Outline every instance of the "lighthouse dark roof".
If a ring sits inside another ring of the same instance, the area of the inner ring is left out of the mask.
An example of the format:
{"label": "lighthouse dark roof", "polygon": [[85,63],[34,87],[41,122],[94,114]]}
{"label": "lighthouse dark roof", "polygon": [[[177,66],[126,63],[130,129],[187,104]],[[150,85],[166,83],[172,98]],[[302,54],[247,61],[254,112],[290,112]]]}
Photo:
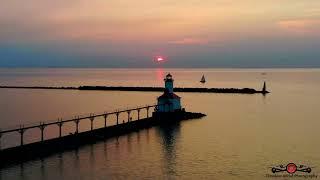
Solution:
{"label": "lighthouse dark roof", "polygon": [[174,93],[166,93],[162,94],[162,95],[157,98],[159,99],[178,99],[182,98],[180,97]]}
{"label": "lighthouse dark roof", "polygon": [[169,92],[166,88],[165,91],[162,95],[157,98],[160,99],[179,99],[182,97],[180,97],[174,93],[169,93]]}

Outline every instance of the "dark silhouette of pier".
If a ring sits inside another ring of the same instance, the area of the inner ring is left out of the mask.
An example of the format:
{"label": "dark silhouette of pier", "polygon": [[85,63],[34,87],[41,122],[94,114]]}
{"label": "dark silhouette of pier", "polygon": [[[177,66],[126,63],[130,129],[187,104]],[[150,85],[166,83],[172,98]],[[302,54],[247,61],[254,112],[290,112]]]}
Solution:
{"label": "dark silhouette of pier", "polygon": [[[130,109],[114,111],[115,112],[108,112],[100,114],[91,114],[87,116],[75,116],[74,118],[65,120],[60,119],[57,121],[44,123],[46,122],[40,122],[40,124],[36,125],[29,126],[19,125],[21,126],[17,128],[7,129],[0,129],[0,141],[2,136],[7,134],[10,133],[16,132],[20,134],[20,146],[24,145],[24,134],[27,130],[32,129],[39,129],[41,134],[41,141],[44,141],[44,136],[45,128],[52,125],[57,125],[59,128],[59,137],[62,137],[62,128],[64,123],[70,122],[74,122],[76,126],[75,133],[79,133],[79,125],[80,121],[86,120],[90,120],[91,126],[90,130],[92,131],[93,129],[93,123],[96,117],[103,117],[104,119],[104,127],[107,127],[107,117],[111,115],[115,115],[116,117],[116,125],[120,124],[119,123],[119,115],[122,113],[127,113],[128,117],[127,122],[131,121],[130,115],[132,111],[137,111],[138,113],[138,120],[140,120],[140,111],[142,110],[146,110],[147,117],[145,118],[149,118],[149,112],[150,108],[160,106],[158,105],[146,105],[148,106],[139,107]],[[165,106],[168,104],[164,104]]]}
{"label": "dark silhouette of pier", "polygon": [[[17,128],[0,130],[0,144],[1,142],[1,137],[13,133],[19,133],[20,137],[20,145],[4,149],[0,149],[0,167],[8,165],[13,163],[17,163],[36,158],[47,156],[51,154],[74,148],[84,144],[88,144],[110,137],[128,133],[133,131],[137,131],[141,129],[150,127],[164,123],[169,124],[173,122],[178,122],[182,120],[200,118],[206,115],[201,113],[183,112],[185,111],[177,112],[168,112],[166,116],[162,116],[166,118],[148,116],[151,108],[157,108],[160,106],[169,106],[172,104],[162,104],[158,105],[149,105],[128,109],[102,113],[103,114],[91,114],[87,116],[76,116],[75,118],[64,120],[60,119],[54,122],[41,122],[40,124],[28,126],[21,125]],[[38,142],[25,144],[24,139],[24,133],[31,129],[38,129],[41,136]],[[59,136],[56,138],[44,140],[45,130],[48,126],[59,126]],[[62,129],[64,124],[70,122],[75,123],[75,132],[65,136],[62,136]],[[79,123],[86,120],[90,120],[90,130],[82,132],[79,132]],[[104,123],[104,127],[101,127],[94,129],[94,121],[99,117],[103,117]],[[112,115],[116,116],[116,124],[108,126],[106,119]],[[119,117],[121,113],[127,114],[127,118],[126,122],[119,123]],[[137,111],[137,119],[133,121],[130,115],[133,111]],[[146,117],[141,117],[140,111],[146,111]]]}

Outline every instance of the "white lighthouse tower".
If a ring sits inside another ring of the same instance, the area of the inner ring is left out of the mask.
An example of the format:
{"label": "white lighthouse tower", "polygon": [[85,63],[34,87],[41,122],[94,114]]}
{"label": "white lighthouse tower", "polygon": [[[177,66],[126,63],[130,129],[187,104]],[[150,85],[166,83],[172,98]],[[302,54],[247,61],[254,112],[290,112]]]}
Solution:
{"label": "white lighthouse tower", "polygon": [[[156,110],[156,112],[172,112],[181,111],[181,98],[173,92],[173,81],[174,81],[171,74],[170,73],[165,77],[164,82],[165,80],[165,89],[163,94],[157,98],[158,102],[158,106]],[[165,104],[167,105],[164,105]]]}

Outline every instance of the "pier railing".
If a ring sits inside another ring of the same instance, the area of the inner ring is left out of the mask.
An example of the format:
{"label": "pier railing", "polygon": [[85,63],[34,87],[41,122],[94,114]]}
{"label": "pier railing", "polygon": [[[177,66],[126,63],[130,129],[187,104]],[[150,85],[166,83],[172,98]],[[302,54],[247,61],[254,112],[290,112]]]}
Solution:
{"label": "pier railing", "polygon": [[75,131],[74,135],[78,133],[79,131],[79,123],[84,120],[90,120],[90,131],[94,130],[94,122],[97,117],[103,117],[104,119],[104,127],[98,127],[100,128],[104,128],[108,127],[107,124],[107,118],[111,115],[115,115],[116,117],[116,124],[114,125],[119,125],[119,117],[121,113],[126,113],[127,115],[127,122],[128,122],[132,121],[131,114],[133,111],[137,111],[137,120],[141,120],[141,112],[142,110],[146,110],[146,117],[143,118],[149,118],[150,110],[152,108],[157,108],[160,106],[169,107],[168,109],[170,109],[170,105],[172,104],[169,103],[167,104],[163,104],[157,105],[159,104],[147,105],[138,107],[119,110],[117,110],[110,112],[96,113],[95,115],[94,113],[87,115],[75,116],[74,118],[68,119],[62,120],[64,119],[58,119],[57,121],[49,122],[41,122],[38,124],[26,126],[24,125],[18,125],[20,126],[14,128],[10,128],[0,129],[0,152],[1,150],[1,138],[5,135],[11,133],[19,133],[20,135],[20,146],[24,146],[24,134],[27,130],[34,129],[39,129],[41,134],[40,141],[44,141],[44,137],[45,129],[49,126],[57,125],[59,129],[59,134],[58,138],[64,137],[62,135],[62,131],[63,125],[64,123],[73,122],[75,123]]}

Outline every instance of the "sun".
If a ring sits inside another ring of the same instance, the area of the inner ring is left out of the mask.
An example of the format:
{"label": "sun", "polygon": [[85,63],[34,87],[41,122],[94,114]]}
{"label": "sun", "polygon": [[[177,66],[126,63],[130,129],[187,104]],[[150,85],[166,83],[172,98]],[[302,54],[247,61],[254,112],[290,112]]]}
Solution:
{"label": "sun", "polygon": [[155,59],[155,61],[161,63],[159,62],[164,62],[165,60],[166,59],[162,56],[157,56],[153,59]]}
{"label": "sun", "polygon": [[161,57],[157,57],[157,61],[159,62],[165,60]]}

